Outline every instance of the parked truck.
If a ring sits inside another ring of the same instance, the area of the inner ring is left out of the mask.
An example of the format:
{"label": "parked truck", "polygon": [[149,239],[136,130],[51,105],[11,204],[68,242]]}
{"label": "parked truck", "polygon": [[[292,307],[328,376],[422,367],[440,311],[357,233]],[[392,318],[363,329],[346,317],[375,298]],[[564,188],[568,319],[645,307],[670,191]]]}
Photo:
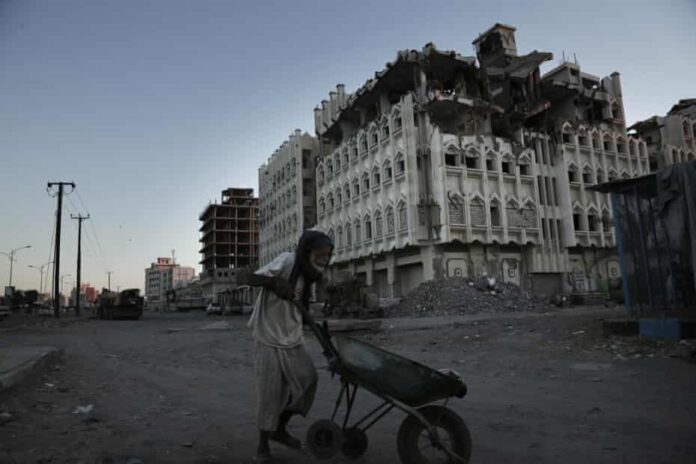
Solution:
{"label": "parked truck", "polygon": [[124,318],[131,319],[141,319],[143,312],[144,298],[140,296],[140,289],[127,289],[120,292],[111,292],[104,289],[99,298],[97,306],[97,316],[101,319],[120,319]]}

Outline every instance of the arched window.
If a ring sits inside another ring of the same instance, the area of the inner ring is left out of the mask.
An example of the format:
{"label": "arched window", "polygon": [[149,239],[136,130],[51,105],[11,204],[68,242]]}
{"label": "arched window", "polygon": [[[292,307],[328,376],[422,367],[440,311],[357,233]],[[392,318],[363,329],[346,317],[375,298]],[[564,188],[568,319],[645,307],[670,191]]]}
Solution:
{"label": "arched window", "polygon": [[373,126],[369,129],[369,145],[370,149],[374,149],[378,146],[379,138],[377,127]]}
{"label": "arched window", "polygon": [[401,130],[403,125],[402,117],[400,112],[395,112],[393,116],[393,125],[394,131],[395,133]]}
{"label": "arched window", "polygon": [[450,224],[455,225],[461,225],[466,223],[465,219],[464,204],[463,197],[459,194],[448,194],[449,200],[448,204],[449,212],[449,220]]}
{"label": "arched window", "polygon": [[445,150],[444,154],[445,164],[447,166],[455,167],[459,167],[461,159],[458,148],[453,145],[449,145]]}
{"label": "arched window", "polygon": [[583,231],[587,230],[584,219],[584,212],[580,206],[577,203],[573,208],[573,223],[575,231]]}
{"label": "arched window", "polygon": [[405,165],[404,156],[402,152],[398,152],[395,158],[395,176],[398,177],[402,176],[405,172]]}
{"label": "arched window", "polygon": [[344,185],[344,200],[346,203],[350,201],[351,193],[350,187],[347,181]]}
{"label": "arched window", "polygon": [[572,129],[569,125],[565,125],[562,130],[562,142],[565,144],[570,144],[574,143],[573,140],[573,133]]}
{"label": "arched window", "polygon": [[349,151],[347,147],[345,147],[342,152],[343,164],[343,168],[346,169],[347,169],[350,160]]}
{"label": "arched window", "polygon": [[486,170],[490,172],[494,172],[497,171],[497,158],[496,154],[492,151],[489,151],[486,155]]}
{"label": "arched window", "polygon": [[601,227],[600,218],[597,209],[593,205],[588,208],[588,214],[587,218],[588,226],[588,230],[592,232],[599,232]]}
{"label": "arched window", "polygon": [[573,163],[570,163],[568,167],[568,176],[569,182],[579,182],[577,166]]}
{"label": "arched window", "polygon": [[610,232],[613,226],[613,222],[610,214],[608,210],[609,209],[603,209],[602,214],[602,229],[604,233]]}
{"label": "arched window", "polygon": [[352,230],[351,223],[347,222],[345,226],[346,242],[346,246],[350,248],[351,246],[352,248],[352,233],[351,228]]}
{"label": "arched window", "polygon": [[344,245],[344,240],[343,227],[339,224],[337,231],[337,249],[342,249]]}
{"label": "arched window", "polygon": [[341,188],[339,186],[336,190],[335,199],[336,197],[336,207],[340,207],[342,205],[343,201]]}
{"label": "arched window", "polygon": [[578,132],[578,144],[581,146],[589,146],[589,140],[587,132],[585,128],[581,128]]}
{"label": "arched window", "polygon": [[361,133],[359,136],[359,149],[361,153],[366,153],[368,149],[367,138],[365,134]]}
{"label": "arched window", "polygon": [[334,198],[333,193],[329,193],[327,196],[327,205],[328,211],[329,211],[333,210],[335,206],[334,202]]}
{"label": "arched window", "polygon": [[596,131],[592,133],[592,148],[596,150],[600,149],[602,145],[602,141],[600,135],[597,131]]}
{"label": "arched window", "polygon": [[341,157],[339,152],[336,152],[334,158],[334,162],[336,173],[340,172],[341,168]]}
{"label": "arched window", "polygon": [[626,142],[624,138],[619,136],[616,140],[616,142],[617,152],[625,154],[626,152]]}
{"label": "arched window", "polygon": [[381,133],[382,141],[384,142],[388,141],[390,136],[390,132],[389,121],[385,118],[383,118],[381,128]]}
{"label": "arched window", "polygon": [[362,239],[362,229],[361,224],[359,218],[355,223],[354,227],[355,233],[354,240],[355,238],[355,244],[357,245],[361,243]]}
{"label": "arched window", "polygon": [[373,237],[372,223],[371,216],[367,213],[364,217],[364,235],[365,241],[371,241]]}
{"label": "arched window", "polygon": [[333,243],[334,241],[335,243],[335,236],[334,229],[332,228],[330,228],[327,234]]}
{"label": "arched window", "polygon": [[408,222],[406,205],[403,199],[398,205],[398,210],[399,230],[404,231],[408,230]]}
{"label": "arched window", "polygon": [[386,210],[386,216],[387,234],[389,235],[393,235],[395,231],[395,223],[394,210],[392,206],[388,206]]}
{"label": "arched window", "polygon": [[352,191],[352,196],[354,200],[358,199],[360,195],[360,182],[358,178],[357,177],[353,179],[352,183],[352,187],[353,193]]}
{"label": "arched window", "polygon": [[383,222],[382,215],[381,211],[377,210],[375,214],[375,238],[377,239],[381,239],[383,235]]}
{"label": "arched window", "polygon": [[370,177],[368,173],[364,172],[361,177],[362,187],[362,191],[363,195],[367,195],[369,193],[370,187]]}
{"label": "arched window", "polygon": [[[323,164],[320,163],[317,167],[317,177],[319,185],[323,184],[324,180],[324,175]],[[274,187],[275,189],[275,184]]]}
{"label": "arched window", "polygon": [[384,183],[387,183],[391,181],[393,176],[391,161],[387,159],[387,160],[384,161],[383,166],[383,177]]}
{"label": "arched window", "polygon": [[604,151],[614,151],[614,141],[610,134],[605,134],[603,138],[603,147]]}
{"label": "arched window", "polygon": [[597,183],[604,183],[605,181],[605,177],[604,172],[601,167],[596,169],[596,175]]}
{"label": "arched window", "polygon": [[327,170],[326,176],[327,178],[331,178],[333,175],[333,163],[331,159],[329,158],[326,162],[326,172]]}
{"label": "arched window", "polygon": [[326,211],[326,203],[324,198],[322,197],[320,197],[319,202],[319,212],[320,214],[324,214]]}
{"label": "arched window", "polygon": [[483,199],[477,196],[471,199],[469,203],[471,222],[472,226],[485,226],[486,222],[485,205]]}
{"label": "arched window", "polygon": [[529,153],[525,153],[519,157],[518,160],[519,174],[522,176],[532,176],[531,165],[531,157]]}
{"label": "arched window", "polygon": [[501,169],[504,174],[514,174],[513,171],[513,160],[510,154],[506,154],[502,156]]}
{"label": "arched window", "polygon": [[465,165],[467,169],[480,169],[480,154],[475,148],[471,147],[472,148],[467,149],[465,153],[465,157],[464,159]]}
{"label": "arched window", "polygon": [[583,172],[582,177],[584,185],[585,184],[593,184],[594,182],[594,178],[592,170],[590,166],[586,165],[583,168]]}
{"label": "arched window", "polygon": [[372,170],[372,187],[374,188],[378,188],[381,184],[381,175],[379,167],[375,166]]}
{"label": "arched window", "polygon": [[354,146],[351,149],[351,162],[353,162],[354,163],[358,161],[359,156],[358,147]]}
{"label": "arched window", "polygon": [[489,208],[491,220],[491,227],[498,227],[502,226],[501,206],[500,201],[496,198],[491,199]]}

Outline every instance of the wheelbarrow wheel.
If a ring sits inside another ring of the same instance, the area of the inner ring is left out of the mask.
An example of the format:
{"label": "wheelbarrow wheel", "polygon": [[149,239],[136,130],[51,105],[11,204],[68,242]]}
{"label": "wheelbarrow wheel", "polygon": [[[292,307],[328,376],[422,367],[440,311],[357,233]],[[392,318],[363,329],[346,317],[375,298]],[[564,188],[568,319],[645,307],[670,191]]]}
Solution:
{"label": "wheelbarrow wheel", "polygon": [[[472,445],[470,433],[464,420],[453,411],[443,406],[431,405],[417,409],[437,432],[439,443],[433,443],[427,429],[415,416],[409,415],[405,418],[400,427],[397,439],[398,453],[403,464],[421,464],[438,463],[465,464],[469,463]],[[449,454],[441,449],[446,448]]]}
{"label": "wheelbarrow wheel", "polygon": [[366,434],[363,430],[356,427],[352,427],[344,430],[343,438],[342,453],[350,459],[357,459],[365,453],[368,447],[368,439]]}
{"label": "wheelbarrow wheel", "polygon": [[307,446],[313,456],[319,459],[330,459],[342,450],[343,442],[343,433],[340,427],[333,421],[327,419],[317,421],[312,424],[307,431],[306,440]]}

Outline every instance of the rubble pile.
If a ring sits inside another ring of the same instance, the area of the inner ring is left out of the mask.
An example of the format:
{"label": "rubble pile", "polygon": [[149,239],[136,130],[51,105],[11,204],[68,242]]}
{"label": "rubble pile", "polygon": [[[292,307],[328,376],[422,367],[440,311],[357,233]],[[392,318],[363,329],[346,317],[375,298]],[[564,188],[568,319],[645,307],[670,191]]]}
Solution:
{"label": "rubble pile", "polygon": [[475,282],[465,278],[454,278],[425,282],[408,294],[397,304],[385,309],[385,316],[440,316],[489,312],[508,312],[525,311],[546,306],[545,303],[524,292],[516,285],[498,282],[493,279],[485,277]]}

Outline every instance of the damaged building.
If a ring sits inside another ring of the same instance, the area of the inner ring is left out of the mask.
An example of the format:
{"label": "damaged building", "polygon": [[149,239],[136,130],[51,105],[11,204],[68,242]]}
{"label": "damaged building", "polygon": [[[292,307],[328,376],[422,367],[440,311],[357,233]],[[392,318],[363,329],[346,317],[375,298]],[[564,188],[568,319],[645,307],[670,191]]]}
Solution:
{"label": "damaged building", "polygon": [[661,169],[671,164],[680,163],[696,160],[696,99],[685,99],[680,101],[664,116],[655,116],[634,124],[629,129],[646,142],[652,170]]}
{"label": "damaged building", "polygon": [[314,161],[318,153],[317,139],[297,129],[272,155],[259,169],[259,199],[260,221],[259,256],[260,265],[265,265],[282,252],[294,250],[302,231],[316,224],[315,168]]}
{"label": "damaged building", "polygon": [[594,183],[646,174],[651,168],[646,142],[627,135],[619,73],[602,78],[583,72],[577,63],[566,62],[542,75],[540,66],[553,58],[551,53],[535,51],[518,56],[514,28],[498,23],[473,41],[478,56],[468,57],[427,44],[422,50],[404,50],[351,95],[340,85],[315,110],[315,128],[320,147],[316,168],[317,225],[333,237],[336,245],[333,264],[334,279],[350,274],[359,276],[382,297],[402,296],[425,280],[454,276],[476,277],[486,274],[549,295],[561,292],[603,291],[620,277],[609,203],[606,194],[585,190]]}

